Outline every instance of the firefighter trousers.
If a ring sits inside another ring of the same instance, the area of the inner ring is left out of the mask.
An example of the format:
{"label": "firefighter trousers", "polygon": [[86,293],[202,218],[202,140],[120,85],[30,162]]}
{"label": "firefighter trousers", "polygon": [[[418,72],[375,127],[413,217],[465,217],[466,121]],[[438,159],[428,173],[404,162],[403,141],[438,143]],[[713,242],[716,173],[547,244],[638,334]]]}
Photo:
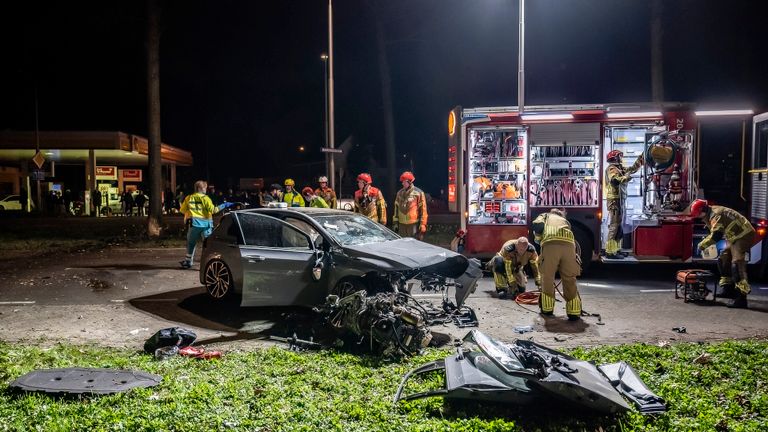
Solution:
{"label": "firefighter trousers", "polygon": [[[504,259],[502,256],[497,255],[493,258],[492,265],[492,269],[494,277],[495,286],[497,291],[506,291],[511,286],[517,285],[514,289],[522,288],[524,291],[527,281],[527,276],[526,276],[522,266],[515,267],[513,261]],[[513,275],[513,280],[508,277],[509,273]]]}
{"label": "firefighter trousers", "polygon": [[718,267],[721,277],[721,281],[733,283],[732,265],[735,264],[739,281],[736,285],[736,288],[745,295],[751,291],[748,280],[746,254],[751,248],[754,238],[754,234],[750,234],[742,238],[737,240],[731,244],[722,251],[718,260]]}
{"label": "firefighter trousers", "polygon": [[622,224],[623,214],[622,203],[620,199],[607,199],[608,221],[609,221],[605,249],[606,254],[611,255],[615,255],[620,249],[621,240],[623,235]]}
{"label": "firefighter trousers", "polygon": [[563,296],[566,301],[566,314],[571,315],[581,315],[581,303],[576,281],[577,276],[581,275],[581,268],[576,253],[575,244],[562,241],[550,241],[542,244],[539,269],[542,279],[540,305],[542,313],[550,313],[554,310],[555,296],[555,288],[554,283],[556,272],[560,273],[563,290]]}

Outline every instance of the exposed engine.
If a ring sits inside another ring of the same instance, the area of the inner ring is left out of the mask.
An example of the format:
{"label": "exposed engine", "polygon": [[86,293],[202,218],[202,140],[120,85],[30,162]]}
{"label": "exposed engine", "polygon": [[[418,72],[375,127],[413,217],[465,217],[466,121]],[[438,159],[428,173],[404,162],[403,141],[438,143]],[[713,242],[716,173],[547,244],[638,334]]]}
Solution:
{"label": "exposed engine", "polygon": [[412,297],[404,293],[380,293],[368,297],[366,291],[362,290],[342,298],[334,295],[328,296],[325,304],[314,310],[321,314],[323,322],[335,330],[341,340],[355,339],[358,344],[366,344],[372,353],[390,357],[417,354],[431,342],[432,334],[427,326],[426,311]]}

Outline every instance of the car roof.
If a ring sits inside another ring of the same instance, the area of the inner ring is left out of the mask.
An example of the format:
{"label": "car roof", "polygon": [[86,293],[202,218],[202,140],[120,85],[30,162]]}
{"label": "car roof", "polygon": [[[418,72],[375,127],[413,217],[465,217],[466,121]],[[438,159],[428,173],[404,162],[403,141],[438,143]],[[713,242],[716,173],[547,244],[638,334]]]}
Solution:
{"label": "car roof", "polygon": [[236,213],[296,213],[315,216],[320,215],[349,215],[354,213],[344,210],[330,209],[326,208],[304,207],[288,207],[286,208],[265,208],[249,209],[236,211]]}

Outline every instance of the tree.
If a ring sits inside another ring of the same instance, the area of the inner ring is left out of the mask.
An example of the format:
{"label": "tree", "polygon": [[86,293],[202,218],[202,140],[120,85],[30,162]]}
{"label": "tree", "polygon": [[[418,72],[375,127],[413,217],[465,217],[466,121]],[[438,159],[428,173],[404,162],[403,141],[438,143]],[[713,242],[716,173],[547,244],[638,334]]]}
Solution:
{"label": "tree", "polygon": [[159,30],[160,12],[159,0],[147,0],[147,38],[146,42],[147,54],[147,92],[148,114],[148,174],[150,187],[149,202],[149,213],[147,230],[149,237],[156,237],[160,236],[162,183],[161,156],[160,98],[159,58],[160,28]]}

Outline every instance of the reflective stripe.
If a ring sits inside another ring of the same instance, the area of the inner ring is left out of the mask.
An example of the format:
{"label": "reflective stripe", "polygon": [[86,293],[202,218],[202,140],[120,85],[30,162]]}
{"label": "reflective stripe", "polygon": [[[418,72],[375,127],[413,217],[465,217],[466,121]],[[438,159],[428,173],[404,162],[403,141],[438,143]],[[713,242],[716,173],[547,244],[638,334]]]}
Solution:
{"label": "reflective stripe", "polygon": [[540,306],[542,312],[553,312],[555,304],[555,297],[547,294],[541,291],[540,296]]}
{"label": "reflective stripe", "polygon": [[500,273],[496,272],[494,272],[494,278],[495,286],[497,290],[504,290],[508,288],[508,284],[507,277],[504,275]]}
{"label": "reflective stripe", "polygon": [[575,243],[573,233],[569,228],[565,227],[560,228],[552,226],[545,226],[544,230],[540,244],[544,244],[547,242],[555,240],[563,241],[571,243]]}
{"label": "reflective stripe", "polygon": [[571,300],[566,302],[566,313],[569,315],[580,315],[582,310],[580,297],[578,296]]}

